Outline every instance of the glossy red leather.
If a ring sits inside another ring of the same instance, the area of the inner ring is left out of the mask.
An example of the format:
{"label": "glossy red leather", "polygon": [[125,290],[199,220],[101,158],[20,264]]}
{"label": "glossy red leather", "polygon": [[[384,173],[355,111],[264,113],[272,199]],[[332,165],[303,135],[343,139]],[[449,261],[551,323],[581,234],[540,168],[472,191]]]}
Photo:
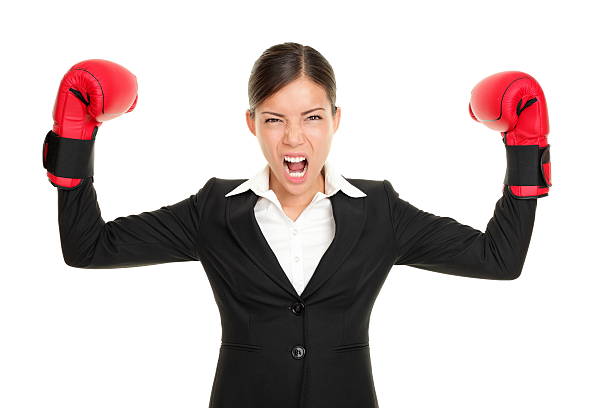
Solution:
{"label": "glossy red leather", "polygon": [[[469,114],[475,120],[494,130],[501,132],[503,142],[507,145],[536,145],[542,148],[549,146],[547,138],[549,131],[549,121],[546,101],[544,93],[538,82],[531,75],[518,71],[504,71],[487,77],[482,80],[473,88],[469,105]],[[518,197],[525,198],[546,196],[551,185],[551,166],[549,162],[539,164],[546,186],[519,186],[513,185],[507,186],[511,193]],[[535,98],[537,100],[531,104],[527,102]]]}
{"label": "glossy red leather", "polygon": [[[111,61],[100,59],[93,59],[80,62],[71,67],[64,76],[60,84],[53,110],[53,131],[61,137],[79,139],[92,139],[95,127],[100,127],[103,122],[114,118],[135,108],[137,101],[137,79],[131,72],[122,66]],[[81,184],[82,179],[75,179],[56,176],[50,172],[46,172],[52,184],[68,188],[73,188]],[[89,104],[84,103],[71,89],[78,91]],[[43,154],[46,158],[47,146],[43,146]]]}

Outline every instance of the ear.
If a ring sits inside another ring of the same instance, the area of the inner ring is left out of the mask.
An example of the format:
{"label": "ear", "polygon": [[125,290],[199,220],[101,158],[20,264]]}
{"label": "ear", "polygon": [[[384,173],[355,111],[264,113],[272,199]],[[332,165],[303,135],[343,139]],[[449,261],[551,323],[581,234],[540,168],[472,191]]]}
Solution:
{"label": "ear", "polygon": [[246,119],[247,125],[251,133],[255,136],[256,136],[255,127],[255,119],[253,118],[251,118],[250,110],[248,108],[245,113],[245,117]]}
{"label": "ear", "polygon": [[341,111],[340,107],[337,107],[336,113],[334,119],[334,133],[335,133],[339,126],[341,115]]}

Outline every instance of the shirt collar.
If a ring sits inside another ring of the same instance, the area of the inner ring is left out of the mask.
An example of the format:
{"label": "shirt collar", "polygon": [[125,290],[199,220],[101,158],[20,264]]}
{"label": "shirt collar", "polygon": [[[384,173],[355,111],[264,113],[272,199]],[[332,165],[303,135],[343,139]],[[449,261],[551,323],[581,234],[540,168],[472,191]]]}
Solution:
{"label": "shirt collar", "polygon": [[[324,196],[329,197],[341,190],[349,196],[354,198],[367,196],[366,194],[345,179],[337,170],[334,165],[327,160],[323,166],[325,175],[325,191]],[[225,197],[241,193],[250,189],[256,194],[266,198],[271,190],[269,187],[269,164],[267,164],[251,178],[237,186],[237,187],[225,195]]]}

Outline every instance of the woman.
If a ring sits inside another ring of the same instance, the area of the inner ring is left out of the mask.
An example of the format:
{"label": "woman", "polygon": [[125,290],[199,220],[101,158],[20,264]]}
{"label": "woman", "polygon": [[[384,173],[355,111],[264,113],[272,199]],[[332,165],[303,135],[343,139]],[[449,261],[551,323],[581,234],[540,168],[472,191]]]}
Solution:
{"label": "woman", "polygon": [[537,201],[548,193],[550,174],[546,137],[548,130],[544,96],[534,79],[521,72],[486,78],[473,91],[470,111],[474,119],[502,132],[507,149],[508,167],[502,196],[484,233],[449,218],[423,212],[400,198],[389,181],[344,178],[327,161],[334,132],[338,129],[341,111],[335,104],[334,72],[324,57],[311,47],[286,42],[267,49],[255,63],[249,83],[250,108],[246,112],[247,125],[258,140],[268,164],[250,179],[209,179],[199,191],[179,203],[105,222],[101,217],[93,184],[93,142],[101,122],[134,109],[137,98],[135,77],[124,68],[105,60],[89,60],[76,65],[64,77],[54,110],[55,126],[47,136],[43,156],[51,183],[58,187],[59,226],[64,260],[68,265],[80,268],[130,267],[178,261],[200,261],[206,272],[220,311],[223,330],[218,363],[210,400],[210,407],[299,407],[370,408],[378,406],[370,362],[368,328],[372,307],[392,265],[405,265],[450,274],[488,279],[515,279],[520,275],[531,237]]}

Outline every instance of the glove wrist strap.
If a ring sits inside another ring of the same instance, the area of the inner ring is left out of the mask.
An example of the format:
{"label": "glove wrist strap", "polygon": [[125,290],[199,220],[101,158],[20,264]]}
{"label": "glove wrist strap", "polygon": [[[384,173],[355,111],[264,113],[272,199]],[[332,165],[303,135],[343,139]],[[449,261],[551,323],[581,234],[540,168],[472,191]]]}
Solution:
{"label": "glove wrist strap", "polygon": [[94,146],[97,126],[94,131],[91,139],[76,139],[61,137],[53,131],[49,131],[45,138],[43,148],[43,166],[52,174],[58,177],[78,179],[82,179],[93,175],[94,165]]}
{"label": "glove wrist strap", "polygon": [[542,147],[535,145],[505,145],[506,149],[507,166],[504,180],[504,184],[512,186],[529,186],[550,187],[546,182],[544,176],[544,165],[550,161],[549,145]]}

